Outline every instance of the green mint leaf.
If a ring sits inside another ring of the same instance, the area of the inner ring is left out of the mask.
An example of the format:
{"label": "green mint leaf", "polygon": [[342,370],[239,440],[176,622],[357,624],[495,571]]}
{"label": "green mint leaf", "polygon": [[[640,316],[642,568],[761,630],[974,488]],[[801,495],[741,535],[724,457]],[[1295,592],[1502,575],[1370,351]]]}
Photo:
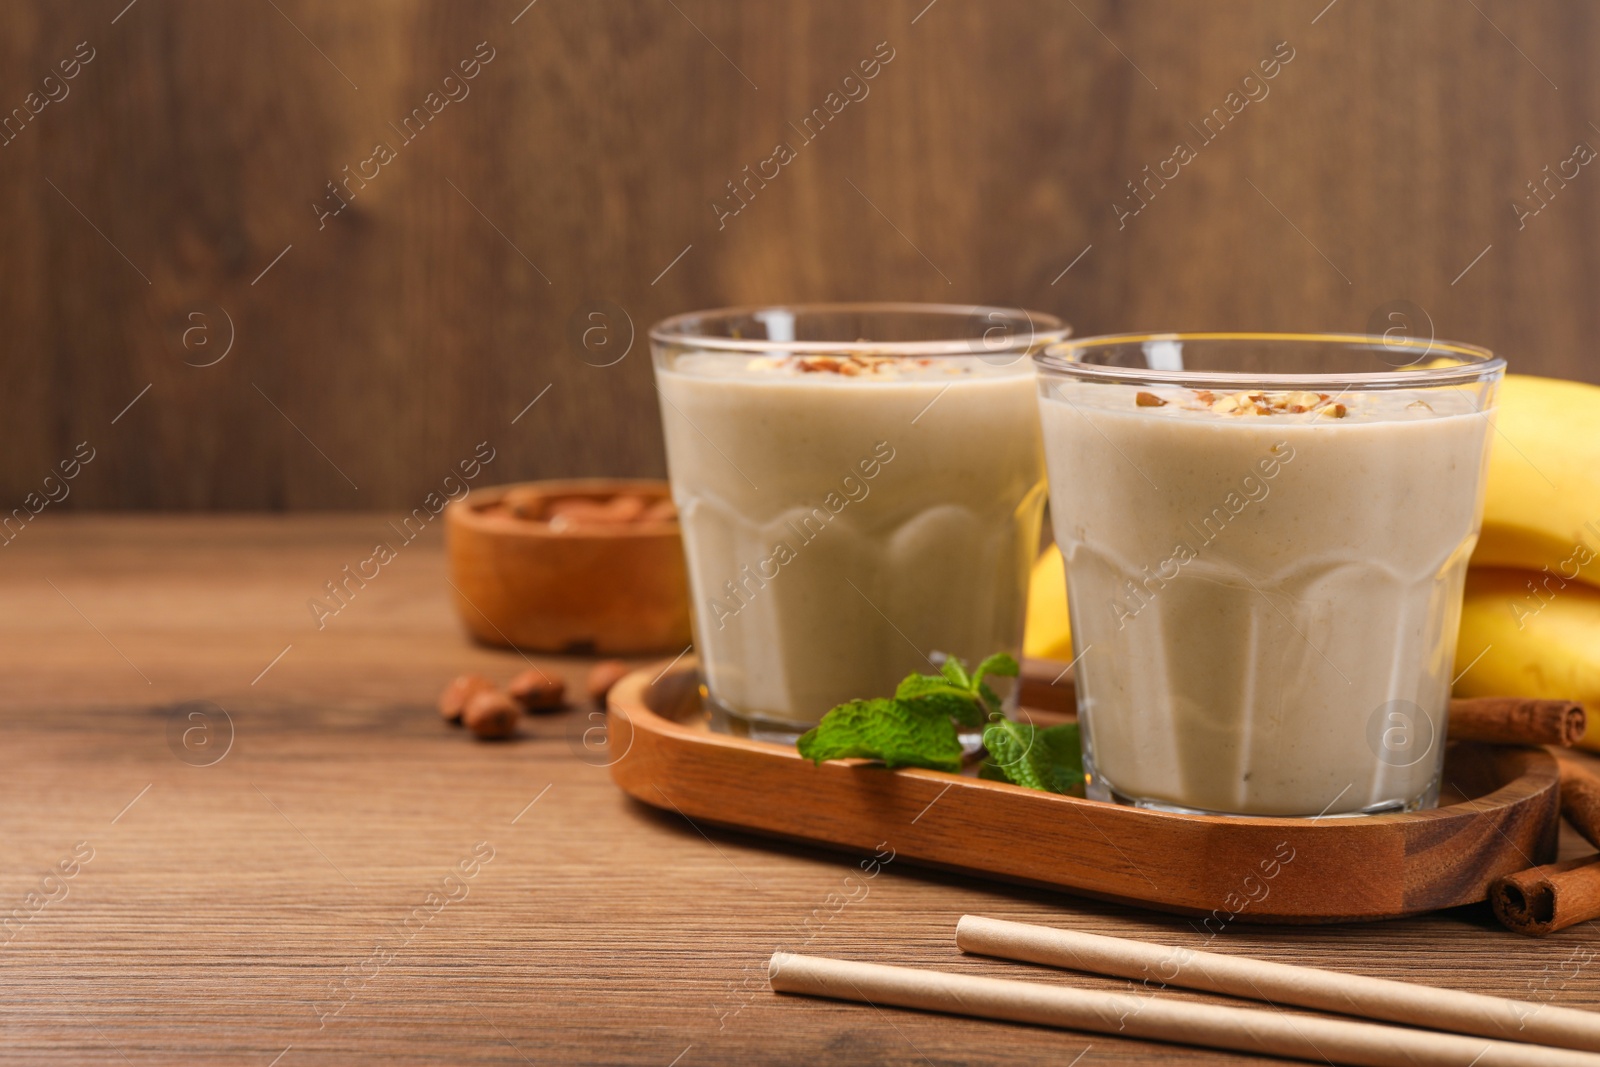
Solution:
{"label": "green mint leaf", "polygon": [[940,673],[953,684],[969,691],[973,689],[973,682],[961,660],[954,656],[947,656],[940,668]]}
{"label": "green mint leaf", "polygon": [[1001,699],[986,683],[979,681],[977,685],[977,693],[990,713],[996,715],[1001,714]]}
{"label": "green mint leaf", "polygon": [[953,684],[942,676],[912,674],[906,677],[896,689],[895,700],[913,702],[921,709],[956,720],[961,726],[975,730],[983,725],[984,716],[972,692]]}
{"label": "green mint leaf", "polygon": [[992,766],[1004,779],[1021,786],[1042,790],[1046,788],[1035,767],[1028,758],[1036,742],[1036,727],[1002,718],[984,729],[983,742],[989,754],[985,767]]}
{"label": "green mint leaf", "polygon": [[996,764],[987,758],[980,766],[978,776],[982,779],[1009,783],[1014,784],[1004,771]]}
{"label": "green mint leaf", "polygon": [[980,663],[972,676],[974,683],[980,682],[987,675],[1015,677],[1019,674],[1019,664],[1013,657],[1005,653],[997,653],[986,658]]}
{"label": "green mint leaf", "polygon": [[984,742],[990,757],[980,769],[980,776],[992,780],[1005,780],[1024,787],[1059,793],[1081,795],[1085,777],[1082,767],[1079,728],[1074,722],[1040,730],[1030,724],[1001,720],[990,725],[984,731]]}
{"label": "green mint leaf", "polygon": [[935,695],[949,695],[956,696],[971,702],[972,696],[970,691],[951,682],[942,676],[911,674],[902,680],[895,692],[895,699],[910,700]]}
{"label": "green mint leaf", "polygon": [[[1002,653],[984,658],[976,673],[970,675],[960,658],[947,656],[935,675],[909,674],[897,688],[893,699],[855,700],[832,709],[796,743],[800,754],[814,762],[850,757],[880,760],[889,767],[914,766],[953,771],[959,769],[963,756],[956,725],[975,731],[988,719],[997,721],[997,743],[1005,755],[988,774],[1012,782],[1020,773],[1036,788],[1051,788],[1050,782],[1066,782],[1069,775],[1040,776],[1026,755],[1035,743],[1033,735],[1005,731],[1016,724],[1000,723],[1001,700],[983,680],[985,675],[1016,676],[1019,666],[1012,656]],[[1024,770],[1006,770],[1014,762]]]}
{"label": "green mint leaf", "polygon": [[962,750],[954,724],[948,716],[927,713],[936,709],[916,707],[918,702],[879,698],[853,701],[830,710],[816,727],[801,736],[797,743],[800,754],[816,763],[832,759],[855,757],[881,760],[887,767],[913,766],[954,772],[960,768]]}

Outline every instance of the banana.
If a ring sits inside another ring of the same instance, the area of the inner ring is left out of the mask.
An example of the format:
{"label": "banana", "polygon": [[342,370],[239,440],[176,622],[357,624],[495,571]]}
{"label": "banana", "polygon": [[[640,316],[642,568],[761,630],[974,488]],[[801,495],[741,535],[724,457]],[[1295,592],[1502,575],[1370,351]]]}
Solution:
{"label": "banana", "polygon": [[1470,563],[1475,566],[1516,567],[1600,586],[1600,386],[1538,377],[1510,375],[1502,383],[1491,450],[1482,532]]}
{"label": "banana", "polygon": [[1462,673],[1454,688],[1457,696],[1509,695],[1577,700],[1585,704],[1590,715],[1587,732],[1580,745],[1600,750],[1600,590],[1578,582],[1558,583],[1542,572],[1493,569],[1469,569],[1455,661]]}
{"label": "banana", "polygon": [[1024,653],[1027,657],[1069,661],[1073,658],[1063,558],[1058,546],[1052,543],[1035,563],[1031,575],[1025,628]]}

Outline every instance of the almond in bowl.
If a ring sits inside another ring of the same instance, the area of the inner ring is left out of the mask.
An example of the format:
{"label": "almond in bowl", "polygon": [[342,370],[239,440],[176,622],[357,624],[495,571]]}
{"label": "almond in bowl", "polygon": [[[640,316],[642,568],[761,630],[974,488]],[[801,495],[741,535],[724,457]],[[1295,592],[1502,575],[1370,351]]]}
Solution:
{"label": "almond in bowl", "polygon": [[585,479],[534,482],[480,489],[448,507],[445,515],[452,591],[459,614],[471,636],[487,644],[548,653],[626,655],[681,651],[690,641],[687,583],[679,525],[665,481]]}

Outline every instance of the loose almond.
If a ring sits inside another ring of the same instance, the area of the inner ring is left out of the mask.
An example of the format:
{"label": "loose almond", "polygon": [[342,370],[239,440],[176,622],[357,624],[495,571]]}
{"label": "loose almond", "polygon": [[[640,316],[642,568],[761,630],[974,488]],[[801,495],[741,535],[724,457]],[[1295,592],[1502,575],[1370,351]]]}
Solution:
{"label": "loose almond", "polygon": [[503,739],[515,734],[520,716],[520,711],[516,704],[507,694],[492,689],[476,693],[468,703],[463,714],[463,724],[479,739]]}
{"label": "loose almond", "polygon": [[674,521],[677,517],[676,507],[671,499],[664,498],[655,501],[649,505],[639,519],[640,523],[665,522]]}
{"label": "loose almond", "polygon": [[587,694],[596,706],[604,708],[608,694],[615,684],[630,672],[631,668],[627,663],[617,660],[607,660],[594,665],[589,672],[586,685]]}
{"label": "loose almond", "polygon": [[525,488],[519,488],[508,491],[503,498],[504,506],[517,518],[527,520],[539,520],[544,518],[545,496],[536,490]]}
{"label": "loose almond", "polygon": [[1153,393],[1145,391],[1141,391],[1136,394],[1136,405],[1140,407],[1158,407],[1167,405],[1167,401]]}
{"label": "loose almond", "polygon": [[602,505],[609,520],[621,523],[630,523],[638,520],[647,508],[647,502],[643,497],[631,494],[621,494]]}
{"label": "loose almond", "polygon": [[573,523],[591,523],[608,521],[610,514],[609,505],[591,497],[580,496],[558,498],[550,501],[547,506],[547,513],[552,518],[564,518]]}
{"label": "loose almond", "polygon": [[448,722],[455,724],[461,723],[465,709],[472,698],[480,692],[494,691],[496,687],[488,678],[474,674],[464,674],[452,680],[441,695],[438,702],[438,709],[442,717]]}
{"label": "loose almond", "polygon": [[535,668],[529,668],[514,678],[507,688],[508,693],[530,713],[548,712],[558,710],[563,706],[565,685],[560,678],[553,677]]}

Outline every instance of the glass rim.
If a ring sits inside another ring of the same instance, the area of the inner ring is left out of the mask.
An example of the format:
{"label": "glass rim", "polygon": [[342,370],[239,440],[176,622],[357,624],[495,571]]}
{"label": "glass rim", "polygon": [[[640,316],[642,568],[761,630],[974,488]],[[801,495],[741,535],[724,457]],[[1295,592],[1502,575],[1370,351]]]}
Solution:
{"label": "glass rim", "polygon": [[[762,304],[724,307],[680,313],[657,322],[648,330],[652,343],[686,345],[701,349],[758,354],[795,353],[823,355],[861,353],[913,356],[1023,354],[1067,340],[1073,328],[1055,315],[1022,308],[995,305],[905,302],[828,302],[807,304]],[[970,320],[975,316],[1001,313],[1026,322],[1031,329],[1026,336],[991,347],[984,337],[954,337],[920,341],[812,340],[779,341],[755,338],[735,338],[709,334],[697,327],[706,321],[723,320],[779,311],[795,315],[853,313],[944,316],[957,320]]]}
{"label": "glass rim", "polygon": [[[1134,384],[1160,383],[1188,387],[1219,387],[1232,390],[1263,386],[1288,389],[1340,384],[1347,388],[1378,389],[1464,385],[1482,382],[1506,370],[1505,360],[1482,346],[1433,339],[1399,338],[1370,334],[1269,332],[1175,332],[1113,334],[1061,340],[1032,356],[1041,371],[1085,380]],[[1434,353],[1460,358],[1463,362],[1445,367],[1398,366],[1392,371],[1365,372],[1265,373],[1212,370],[1171,370],[1112,366],[1082,362],[1086,354],[1115,347],[1163,341],[1176,342],[1274,342],[1292,346],[1320,344],[1418,353],[1412,364]]]}

